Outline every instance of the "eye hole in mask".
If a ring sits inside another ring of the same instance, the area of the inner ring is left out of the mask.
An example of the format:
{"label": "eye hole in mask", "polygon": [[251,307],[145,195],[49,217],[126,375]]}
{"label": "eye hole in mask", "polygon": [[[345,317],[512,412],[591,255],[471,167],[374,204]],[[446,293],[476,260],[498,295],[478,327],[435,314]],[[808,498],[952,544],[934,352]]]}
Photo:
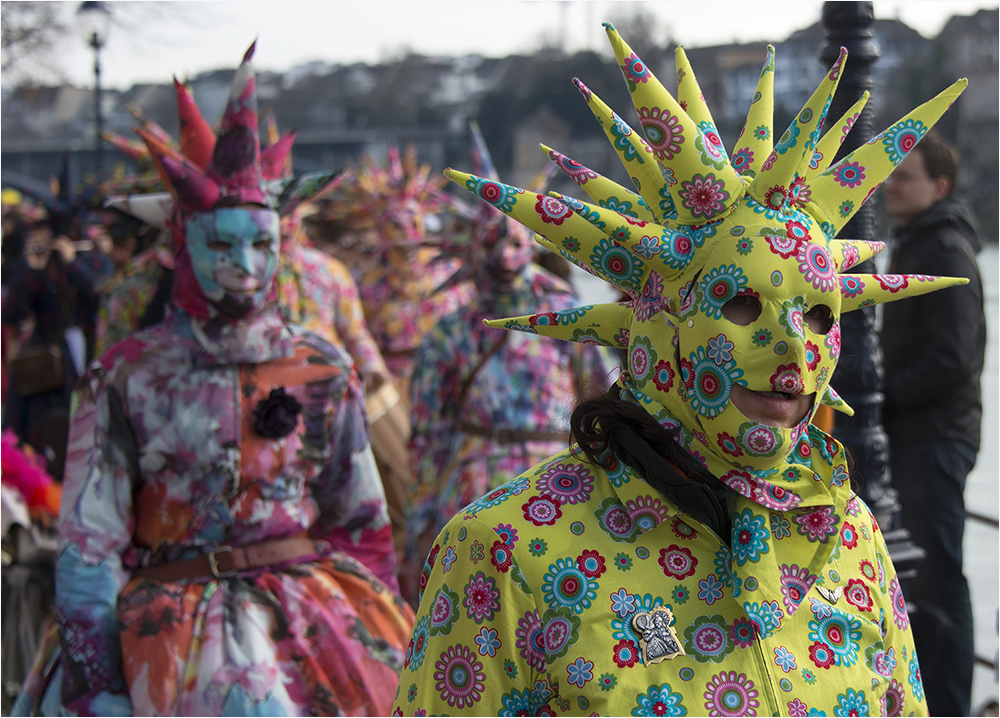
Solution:
{"label": "eye hole in mask", "polygon": [[729,321],[739,326],[747,326],[756,321],[762,312],[762,307],[758,298],[748,294],[742,294],[734,297],[726,302],[723,306],[721,311],[724,317]]}
{"label": "eye hole in mask", "polygon": [[827,305],[816,305],[804,314],[804,323],[813,333],[821,335],[826,335],[832,328],[834,321],[832,310]]}

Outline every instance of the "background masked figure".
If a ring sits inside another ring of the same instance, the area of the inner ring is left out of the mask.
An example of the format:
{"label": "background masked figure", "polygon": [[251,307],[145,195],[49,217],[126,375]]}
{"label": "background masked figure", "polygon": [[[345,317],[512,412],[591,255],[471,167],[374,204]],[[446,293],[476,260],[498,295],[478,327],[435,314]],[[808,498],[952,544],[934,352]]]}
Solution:
{"label": "background masked figure", "polygon": [[436,261],[439,251],[425,245],[427,216],[444,206],[438,181],[428,179],[430,165],[418,165],[415,148],[410,146],[402,158],[395,144],[389,146],[387,167],[383,168],[371,157],[364,157],[358,165],[347,169],[324,214],[327,221],[351,228],[351,235],[364,236],[374,244],[373,257],[366,262],[367,268],[358,281],[359,294],[369,328],[403,397],[409,396],[408,384],[413,367],[414,354],[422,339],[441,318],[467,303],[473,294],[471,284],[460,283],[440,292],[434,292],[458,267],[455,261]]}
{"label": "background masked figure", "polygon": [[[611,354],[598,347],[559,342],[539,342],[527,337],[484,326],[483,319],[514,314],[533,308],[553,312],[573,307],[578,300],[571,286],[531,261],[535,246],[527,229],[483,203],[478,210],[466,209],[472,220],[472,233],[445,239],[444,255],[462,257],[464,266],[445,283],[446,288],[471,279],[479,292],[468,305],[443,318],[424,338],[416,354],[411,384],[412,432],[410,447],[416,488],[407,515],[408,546],[400,577],[405,598],[416,603],[420,570],[438,532],[453,515],[481,495],[509,481],[544,458],[566,447],[569,440],[569,416],[576,403],[606,389],[613,366]],[[474,156],[485,177],[496,174],[478,128],[473,129]]]}
{"label": "background masked figure", "polygon": [[[644,131],[644,140],[582,83],[576,82],[629,173],[636,193],[553,151],[548,152],[598,204],[541,195],[449,169],[450,178],[547,238],[543,242],[626,292],[628,301],[491,321],[493,326],[628,349],[628,368],[606,395],[579,405],[570,422],[579,445],[550,457],[516,479],[473,502],[443,529],[430,553],[427,578],[395,705],[402,713],[664,715],[925,714],[927,709],[903,595],[877,524],[851,488],[844,447],[809,421],[822,403],[850,411],[828,386],[840,352],[840,315],[860,306],[920,294],[964,281],[912,275],[852,275],[846,271],[882,246],[833,237],[962,89],[953,86],[835,165],[829,163],[864,102],[820,132],[847,53],[843,54],[776,144],[772,141],[773,55],[770,49],[737,150],[726,153],[683,50],[677,50],[678,90],[676,101],[609,25],[609,36]],[[674,633],[683,649],[656,663],[644,663],[636,618],[662,606],[672,612]]]}
{"label": "background masked figure", "polygon": [[394,593],[394,558],[384,496],[369,445],[362,389],[347,355],[317,336],[283,321],[277,305],[274,284],[279,252],[279,219],[263,189],[251,48],[236,75],[215,147],[204,167],[144,135],[178,201],[172,228],[175,248],[173,305],[163,324],[116,344],[87,372],[72,425],[56,575],[62,674],[41,709],[59,700],[67,712],[106,715],[382,714],[388,711],[387,687],[396,682],[412,614]]}

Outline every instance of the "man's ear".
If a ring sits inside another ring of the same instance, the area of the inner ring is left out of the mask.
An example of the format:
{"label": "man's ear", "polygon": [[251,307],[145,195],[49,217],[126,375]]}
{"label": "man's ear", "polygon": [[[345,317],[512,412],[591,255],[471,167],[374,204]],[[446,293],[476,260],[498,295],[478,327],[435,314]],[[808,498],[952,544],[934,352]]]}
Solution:
{"label": "man's ear", "polygon": [[940,201],[949,196],[952,191],[952,181],[947,175],[942,175],[932,180],[934,184],[934,197],[935,203]]}

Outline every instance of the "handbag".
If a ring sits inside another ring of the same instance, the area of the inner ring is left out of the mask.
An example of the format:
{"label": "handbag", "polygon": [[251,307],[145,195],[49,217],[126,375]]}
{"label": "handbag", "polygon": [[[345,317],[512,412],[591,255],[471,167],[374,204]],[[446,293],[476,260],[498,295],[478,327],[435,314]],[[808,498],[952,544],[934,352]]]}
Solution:
{"label": "handbag", "polygon": [[16,357],[10,361],[9,368],[14,387],[21,396],[30,396],[54,391],[62,388],[65,383],[62,350],[57,344],[43,344],[22,348]]}

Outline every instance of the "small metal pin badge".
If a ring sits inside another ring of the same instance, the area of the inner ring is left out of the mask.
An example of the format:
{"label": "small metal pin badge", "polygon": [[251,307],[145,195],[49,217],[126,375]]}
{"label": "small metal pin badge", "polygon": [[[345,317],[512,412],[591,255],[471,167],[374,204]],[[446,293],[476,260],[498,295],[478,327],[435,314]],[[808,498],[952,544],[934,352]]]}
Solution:
{"label": "small metal pin badge", "polygon": [[817,589],[824,598],[832,604],[836,604],[843,594],[843,586],[839,586],[834,590],[830,590],[823,587],[817,586]]}
{"label": "small metal pin badge", "polygon": [[665,659],[671,659],[679,655],[686,655],[677,637],[675,630],[671,625],[673,618],[672,612],[667,607],[659,606],[648,612],[637,613],[632,620],[633,627],[640,638],[640,647],[643,663],[647,665],[657,663]]}

